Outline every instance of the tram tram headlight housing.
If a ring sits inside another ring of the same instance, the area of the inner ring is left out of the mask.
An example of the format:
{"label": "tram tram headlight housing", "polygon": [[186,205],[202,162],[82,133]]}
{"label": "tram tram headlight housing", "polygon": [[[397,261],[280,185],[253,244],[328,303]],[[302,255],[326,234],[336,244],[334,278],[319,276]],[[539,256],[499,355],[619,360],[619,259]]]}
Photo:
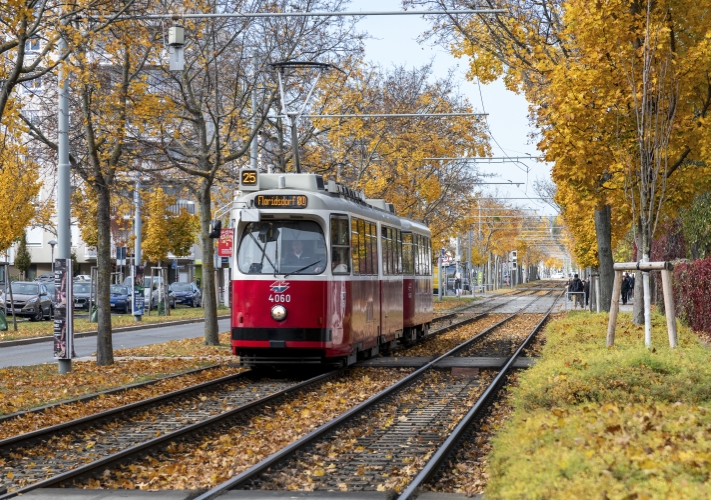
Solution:
{"label": "tram tram headlight housing", "polygon": [[271,311],[271,315],[274,320],[278,321],[282,321],[286,319],[287,315],[287,309],[282,305],[276,305],[272,307]]}

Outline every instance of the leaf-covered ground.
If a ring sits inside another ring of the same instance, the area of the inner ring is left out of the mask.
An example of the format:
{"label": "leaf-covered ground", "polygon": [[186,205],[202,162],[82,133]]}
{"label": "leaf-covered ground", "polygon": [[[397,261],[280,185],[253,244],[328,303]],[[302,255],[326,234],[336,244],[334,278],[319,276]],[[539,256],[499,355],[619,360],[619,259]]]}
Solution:
{"label": "leaf-covered ground", "polygon": [[114,352],[114,356],[128,357],[150,357],[154,356],[167,357],[196,356],[196,357],[211,356],[220,356],[235,361],[238,359],[232,355],[230,345],[230,332],[219,334],[220,346],[208,346],[204,345],[204,337],[173,340],[167,342],[132,348],[119,349]]}
{"label": "leaf-covered ground", "polygon": [[619,314],[616,345],[608,349],[605,344],[608,315],[573,312],[548,325],[540,362],[520,376],[520,386],[513,391],[514,414],[492,442],[493,450],[489,457],[491,478],[485,491],[486,499],[526,497],[530,499],[571,498],[629,499],[656,498],[711,498],[709,479],[711,463],[711,355],[689,328],[679,325],[679,348],[672,350],[668,346],[665,318],[655,313],[653,324],[653,350],[645,349],[643,327],[632,325],[630,314]]}
{"label": "leaf-covered ground", "polygon": [[[152,311],[150,316],[144,315],[140,324],[135,322],[132,315],[112,315],[112,326],[116,328],[132,326],[143,324],[163,323],[173,321],[202,318],[205,316],[202,308],[181,308],[170,310],[170,316],[158,316],[156,311]],[[53,322],[49,321],[33,322],[18,319],[18,332],[14,331],[12,318],[8,316],[8,331],[0,331],[0,342],[4,341],[17,340],[29,338],[51,336],[53,335]],[[76,318],[74,324],[76,333],[96,331],[96,323],[89,322],[87,318]],[[229,309],[222,307],[217,311],[219,315],[229,314]]]}
{"label": "leaf-covered ground", "polygon": [[236,425],[221,434],[211,434],[194,443],[174,443],[163,453],[113,471],[108,471],[99,479],[88,479],[82,487],[91,488],[113,488],[158,490],[163,489],[196,489],[209,488],[235,475],[363,401],[411,372],[407,369],[381,369],[360,368],[349,370],[344,377],[326,383],[307,392],[300,393],[287,401],[261,411],[242,425]]}
{"label": "leaf-covered ground", "polygon": [[487,456],[491,449],[490,440],[511,415],[513,410],[510,399],[510,389],[515,387],[518,374],[514,372],[506,380],[507,388],[487,410],[482,422],[474,424],[474,429],[467,439],[458,449],[454,457],[442,469],[435,479],[434,483],[427,484],[425,489],[443,492],[465,494],[469,497],[483,492],[488,480],[487,467]]}
{"label": "leaf-covered ground", "polygon": [[490,327],[506,318],[508,314],[490,314],[471,323],[454,329],[448,332],[424,340],[420,343],[410,348],[398,352],[398,355],[405,356],[438,356],[443,354],[480,333]]}
{"label": "leaf-covered ground", "polygon": [[434,302],[434,313],[444,313],[455,310],[464,306],[472,304],[473,302],[481,299],[477,297],[475,298],[471,296],[466,296],[458,298],[451,296],[445,296],[447,297],[442,297],[442,301],[438,301],[435,297]]}
{"label": "leaf-covered ground", "polygon": [[[201,367],[213,363],[203,359],[131,359],[118,361],[112,366],[98,366],[93,362],[74,362],[71,373],[63,376],[58,375],[56,364],[47,364],[4,368],[0,369],[0,416],[60,401],[74,399],[84,395],[148,380],[151,380]],[[22,425],[18,419],[18,424],[26,427],[13,427],[12,421],[3,423],[0,427],[0,435],[5,437],[16,434],[18,429],[30,430],[73,418],[80,415],[71,407],[99,408],[95,410],[86,410],[92,413],[144,398],[144,394],[157,394],[168,392],[180,382],[165,380],[145,390],[134,389],[114,396],[105,396],[92,402],[73,404],[31,416],[23,417],[28,423]],[[187,375],[181,378],[183,384],[192,385],[196,379],[203,381],[239,371],[234,367],[222,367],[201,375]],[[138,395],[138,399],[131,400],[129,393]],[[56,413],[60,420],[56,420],[51,415]],[[66,411],[70,417],[63,416]]]}
{"label": "leaf-covered ground", "polygon": [[[298,453],[286,466],[276,472],[264,474],[259,483],[259,489],[308,491],[334,489],[342,491],[368,490],[401,492],[421,470],[435,451],[483,392],[495,375],[494,371],[485,370],[480,373],[477,384],[469,387],[463,394],[449,393],[446,388],[452,385],[452,376],[445,372],[434,370],[427,373],[413,385],[385,403],[379,405],[367,414],[366,419],[345,427],[315,445],[313,449]],[[437,396],[437,404],[446,408],[438,414],[436,422],[418,420],[431,403],[433,391]],[[390,445],[390,449],[384,452],[379,445]],[[418,448],[415,454],[407,448]],[[402,437],[402,433],[407,433],[408,439]]]}

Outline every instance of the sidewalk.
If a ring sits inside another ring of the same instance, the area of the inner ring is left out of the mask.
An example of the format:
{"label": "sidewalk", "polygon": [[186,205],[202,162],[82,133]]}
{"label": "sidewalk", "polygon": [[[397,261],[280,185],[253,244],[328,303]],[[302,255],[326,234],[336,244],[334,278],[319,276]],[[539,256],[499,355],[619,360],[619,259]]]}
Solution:
{"label": "sidewalk", "polygon": [[619,311],[622,312],[633,312],[633,308],[634,300],[635,299],[629,298],[627,302],[627,304],[623,305],[621,300],[620,299],[619,306]]}

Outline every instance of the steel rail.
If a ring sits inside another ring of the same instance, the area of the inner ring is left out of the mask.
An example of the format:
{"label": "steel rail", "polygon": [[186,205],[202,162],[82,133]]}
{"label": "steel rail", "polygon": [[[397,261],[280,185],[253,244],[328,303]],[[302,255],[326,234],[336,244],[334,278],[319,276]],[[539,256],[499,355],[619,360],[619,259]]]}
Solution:
{"label": "steel rail", "polygon": [[0,453],[20,447],[30,446],[36,442],[60,433],[72,432],[90,426],[101,425],[118,418],[124,417],[129,413],[146,410],[193,393],[198,393],[208,389],[244,378],[250,374],[249,369],[245,371],[229,375],[174,391],[83,417],[8,438],[0,440]]}
{"label": "steel rail", "polygon": [[169,444],[186,435],[198,432],[202,433],[210,429],[223,424],[248,412],[274,402],[288,395],[324,381],[328,379],[342,375],[346,369],[340,369],[317,376],[272,394],[245,404],[221,414],[209,418],[204,420],[125,449],[96,461],[87,464],[5,494],[0,495],[0,500],[6,500],[29,492],[36,489],[54,487],[66,482],[88,476],[97,471],[117,465],[149,451]]}
{"label": "steel rail", "polygon": [[422,375],[429,370],[436,367],[437,363],[465,349],[483,336],[489,333],[520,313],[520,312],[544,296],[539,296],[515,313],[440,356],[430,361],[423,366],[387,388],[308,434],[278,451],[251,467],[195,498],[195,500],[211,500],[256,478],[268,469],[285,460],[302,448],[310,444],[320,437],[334,430],[356,416],[369,409],[384,399],[395,394],[413,383]]}
{"label": "steel rail", "polygon": [[400,500],[407,500],[415,497],[419,490],[438,470],[456,446],[473,419],[477,416],[491,397],[503,382],[509,371],[513,366],[516,360],[548,318],[553,308],[562,294],[555,298],[555,300],[542,319],[533,329],[490,384],[440,447],[432,456],[425,466],[402,493],[396,498]]}
{"label": "steel rail", "polygon": [[0,424],[12,419],[35,413],[40,413],[45,411],[51,409],[65,405],[89,401],[104,396],[125,392],[132,389],[150,386],[162,381],[182,376],[201,372],[219,367],[221,365],[210,365],[205,367],[195,369],[155,379],[123,386],[78,397],[73,399],[60,401],[46,405],[5,415],[0,417]]}

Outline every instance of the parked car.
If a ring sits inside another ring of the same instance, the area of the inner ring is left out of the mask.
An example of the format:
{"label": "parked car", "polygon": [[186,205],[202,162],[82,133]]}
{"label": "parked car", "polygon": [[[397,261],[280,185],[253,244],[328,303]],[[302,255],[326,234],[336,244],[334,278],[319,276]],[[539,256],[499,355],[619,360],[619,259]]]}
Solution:
{"label": "parked car", "polygon": [[18,281],[11,283],[12,299],[12,305],[11,302],[10,292],[3,291],[0,295],[0,307],[4,308],[7,315],[11,315],[14,305],[14,312],[16,316],[29,317],[31,321],[38,321],[44,319],[50,320],[52,313],[52,302],[46,287],[44,283],[38,282],[24,282]]}
{"label": "parked car", "polygon": [[96,287],[92,282],[78,281],[73,284],[74,306],[75,309],[84,309],[89,312],[90,306],[90,298],[93,298],[95,303],[96,297]]}
{"label": "parked car", "polygon": [[[147,305],[149,295],[151,295],[151,300],[150,309],[157,309],[159,301],[159,292],[158,287],[163,281],[161,278],[156,276],[153,280],[149,277],[144,278],[144,292],[145,302]],[[172,295],[169,290],[168,295],[168,302],[173,310],[176,306],[176,297]],[[126,277],[123,284],[130,289],[133,285],[132,277]],[[152,289],[152,295],[151,292],[151,287]]]}
{"label": "parked car", "polygon": [[55,285],[54,281],[48,281],[42,283],[46,288],[52,303],[52,314],[54,314],[54,310],[57,306],[57,302],[55,296]]}
{"label": "parked car", "polygon": [[43,273],[35,278],[34,281],[41,282],[53,282],[55,278],[54,273]]}
{"label": "parked car", "polygon": [[119,311],[125,314],[131,312],[132,306],[132,295],[128,286],[121,285],[110,285],[110,302],[112,311]]}
{"label": "parked car", "polygon": [[169,289],[174,296],[176,304],[182,304],[189,305],[192,307],[200,307],[202,304],[202,298],[200,289],[193,283],[181,282],[171,283]]}
{"label": "parked car", "polygon": [[80,274],[81,275],[77,275],[72,279],[75,281],[81,281],[86,282],[91,281],[91,277],[90,275],[86,275]]}

